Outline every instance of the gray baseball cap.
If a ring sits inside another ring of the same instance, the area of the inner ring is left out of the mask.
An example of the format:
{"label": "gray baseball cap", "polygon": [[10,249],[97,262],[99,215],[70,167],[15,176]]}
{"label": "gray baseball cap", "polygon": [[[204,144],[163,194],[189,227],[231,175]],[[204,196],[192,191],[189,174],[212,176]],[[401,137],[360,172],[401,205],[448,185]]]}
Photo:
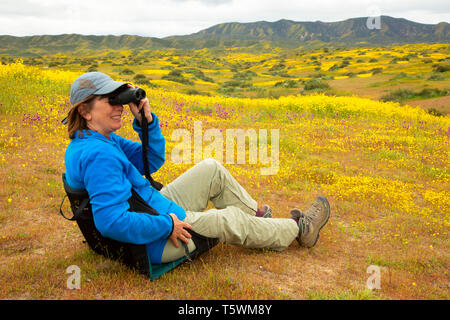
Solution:
{"label": "gray baseball cap", "polygon": [[71,87],[70,94],[70,101],[72,105],[74,105],[82,101],[88,97],[93,94],[97,95],[101,95],[110,93],[127,83],[114,81],[112,78],[105,74],[100,72],[89,72],[82,75],[75,80]]}

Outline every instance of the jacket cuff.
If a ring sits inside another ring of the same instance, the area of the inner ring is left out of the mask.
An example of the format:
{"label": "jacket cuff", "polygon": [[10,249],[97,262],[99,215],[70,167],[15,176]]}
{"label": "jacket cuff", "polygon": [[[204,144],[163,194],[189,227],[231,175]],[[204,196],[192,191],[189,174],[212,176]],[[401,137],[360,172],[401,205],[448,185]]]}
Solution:
{"label": "jacket cuff", "polygon": [[171,232],[170,231],[169,238],[172,234],[174,229],[174,223],[173,218],[169,215],[171,214],[167,215],[170,217],[172,223],[172,227]]}

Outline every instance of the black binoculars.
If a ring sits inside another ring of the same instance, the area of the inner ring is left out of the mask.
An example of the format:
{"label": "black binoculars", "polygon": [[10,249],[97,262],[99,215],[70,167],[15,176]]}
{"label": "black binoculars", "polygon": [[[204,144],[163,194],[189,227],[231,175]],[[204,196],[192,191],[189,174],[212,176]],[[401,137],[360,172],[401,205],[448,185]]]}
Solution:
{"label": "black binoculars", "polygon": [[121,105],[128,104],[132,102],[138,105],[140,100],[144,99],[146,97],[146,93],[143,89],[139,88],[135,88],[125,87],[124,88],[120,90],[117,94],[109,97],[109,104],[114,105]]}

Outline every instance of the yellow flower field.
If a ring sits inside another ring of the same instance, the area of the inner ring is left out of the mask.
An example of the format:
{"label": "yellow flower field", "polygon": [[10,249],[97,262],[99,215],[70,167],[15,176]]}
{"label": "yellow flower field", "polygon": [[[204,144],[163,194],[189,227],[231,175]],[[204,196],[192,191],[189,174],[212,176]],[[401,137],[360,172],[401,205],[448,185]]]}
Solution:
{"label": "yellow flower field", "polygon": [[[331,205],[332,217],[322,232],[317,247],[302,250],[295,242],[283,253],[245,249],[221,244],[200,259],[177,268],[153,282],[115,262],[96,255],[89,250],[77,226],[59,216],[59,207],[64,194],[61,179],[64,168],[64,152],[69,141],[66,129],[60,122],[70,109],[69,96],[70,85],[82,72],[50,70],[25,65],[19,61],[0,67],[0,299],[11,299],[307,299],[319,297],[357,299],[448,299],[448,264],[450,216],[449,116],[435,117],[421,108],[390,102],[385,103],[353,96],[297,95],[257,99],[215,96],[188,95],[162,88],[153,89],[144,85],[153,110],[158,115],[162,132],[166,139],[166,163],[153,177],[166,185],[194,164],[176,164],[171,160],[171,153],[177,142],[170,139],[174,130],[183,127],[193,133],[195,121],[202,121],[202,131],[212,128],[225,129],[279,129],[279,168],[274,175],[262,175],[260,169],[267,167],[258,156],[257,164],[223,164],[260,204],[270,204],[275,218],[288,218],[290,209],[295,207],[306,210],[317,195],[326,195]],[[82,270],[82,290],[67,290],[65,268],[77,264]],[[381,290],[368,290],[366,286],[369,265],[381,266]],[[139,140],[131,126],[132,114],[125,111],[118,134],[130,139]],[[253,62],[254,56],[246,55],[238,58]],[[272,141],[267,153],[276,152]],[[165,79],[151,82],[166,85]]]}

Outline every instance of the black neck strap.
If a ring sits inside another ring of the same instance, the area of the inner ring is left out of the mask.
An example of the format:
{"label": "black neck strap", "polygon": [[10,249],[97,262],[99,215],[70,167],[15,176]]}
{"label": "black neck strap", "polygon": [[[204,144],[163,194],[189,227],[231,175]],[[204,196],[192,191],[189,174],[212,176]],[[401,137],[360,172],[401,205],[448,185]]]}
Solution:
{"label": "black neck strap", "polygon": [[144,112],[144,108],[142,107],[140,111],[141,117],[141,126],[143,135],[142,138],[142,148],[143,158],[144,172],[145,176],[149,181],[152,187],[158,190],[158,191],[162,189],[163,185],[152,178],[150,174],[148,156],[148,121],[146,117]]}

